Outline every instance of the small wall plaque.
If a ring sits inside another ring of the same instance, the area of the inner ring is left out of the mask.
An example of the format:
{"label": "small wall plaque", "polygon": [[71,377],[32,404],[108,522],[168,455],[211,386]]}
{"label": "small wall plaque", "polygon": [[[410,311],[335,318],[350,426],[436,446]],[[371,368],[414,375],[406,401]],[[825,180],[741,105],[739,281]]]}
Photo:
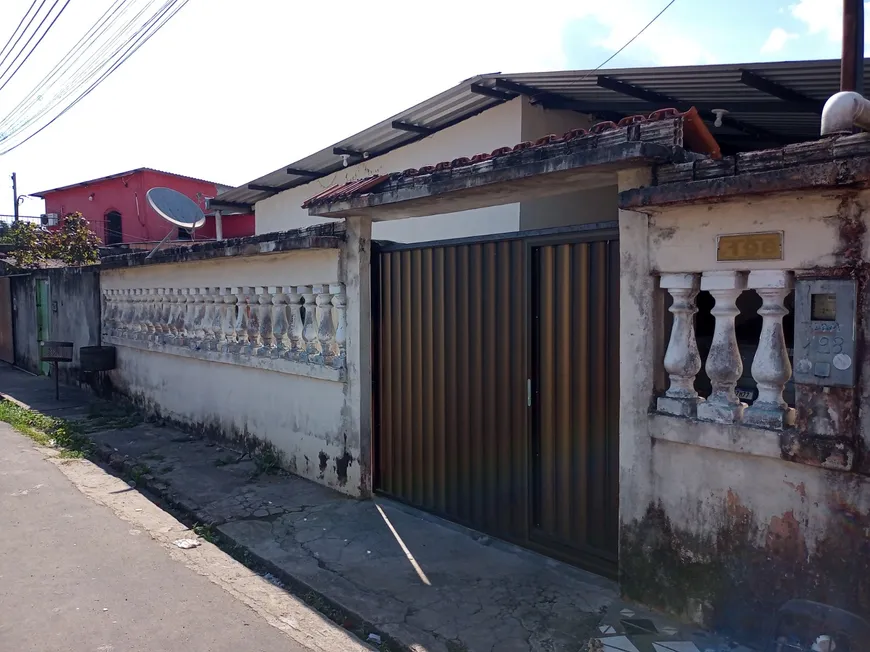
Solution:
{"label": "small wall plaque", "polygon": [[717,262],[742,261],[773,260],[783,260],[783,232],[775,232],[750,233],[722,235],[717,236]]}

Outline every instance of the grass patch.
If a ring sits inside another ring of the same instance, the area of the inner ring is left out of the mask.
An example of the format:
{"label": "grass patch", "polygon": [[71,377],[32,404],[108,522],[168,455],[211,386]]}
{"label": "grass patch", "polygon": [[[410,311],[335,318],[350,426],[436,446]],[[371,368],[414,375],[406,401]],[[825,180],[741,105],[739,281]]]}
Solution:
{"label": "grass patch", "polygon": [[216,535],[211,526],[204,524],[195,524],[192,529],[195,534],[199,537],[211,543],[216,543]]}
{"label": "grass patch", "polygon": [[141,414],[131,407],[121,404],[102,401],[90,404],[88,416],[75,422],[82,433],[92,433],[110,430],[133,428],[143,422]]}
{"label": "grass patch", "polygon": [[71,459],[84,458],[94,451],[94,445],[84,434],[77,424],[60,418],[49,416],[30,410],[3,398],[0,402],[0,420],[10,424],[14,428],[34,441],[39,444],[60,450],[61,457]]}
{"label": "grass patch", "polygon": [[272,447],[265,447],[252,456],[256,468],[255,475],[268,474],[277,474],[282,470],[280,455]]}

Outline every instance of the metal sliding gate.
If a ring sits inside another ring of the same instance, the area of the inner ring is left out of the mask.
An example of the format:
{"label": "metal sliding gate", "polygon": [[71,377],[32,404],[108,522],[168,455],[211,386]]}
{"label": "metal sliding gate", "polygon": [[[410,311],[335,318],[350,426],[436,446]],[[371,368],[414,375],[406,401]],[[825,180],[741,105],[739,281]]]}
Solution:
{"label": "metal sliding gate", "polygon": [[618,244],[615,225],[592,229],[583,227],[419,245],[377,245],[373,259],[375,488],[378,492],[471,527],[611,576],[616,570],[618,506]]}

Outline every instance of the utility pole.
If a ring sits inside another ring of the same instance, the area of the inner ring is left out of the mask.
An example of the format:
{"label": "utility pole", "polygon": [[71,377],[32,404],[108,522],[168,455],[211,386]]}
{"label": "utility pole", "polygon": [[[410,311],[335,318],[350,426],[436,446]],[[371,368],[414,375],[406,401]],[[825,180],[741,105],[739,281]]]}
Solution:
{"label": "utility pole", "polygon": [[19,207],[17,189],[17,177],[14,171],[11,176],[12,182],[13,193],[14,209],[13,213],[14,217],[14,221],[17,222],[19,218]]}
{"label": "utility pole", "polygon": [[863,94],[864,40],[864,0],[843,0],[843,28],[840,91],[854,91]]}

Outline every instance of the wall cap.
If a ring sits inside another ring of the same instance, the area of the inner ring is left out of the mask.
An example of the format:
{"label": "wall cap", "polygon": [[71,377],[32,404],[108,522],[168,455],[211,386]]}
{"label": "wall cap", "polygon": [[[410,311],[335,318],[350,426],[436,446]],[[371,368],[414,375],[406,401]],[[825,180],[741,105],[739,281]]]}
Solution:
{"label": "wall cap", "polygon": [[140,251],[104,257],[101,261],[101,269],[116,269],[146,265],[191,262],[230,257],[243,257],[307,249],[337,249],[345,242],[346,230],[343,222],[331,222],[293,230],[229,239],[221,241],[212,241],[186,247],[178,247],[159,251],[150,259],[146,258],[148,251]]}

